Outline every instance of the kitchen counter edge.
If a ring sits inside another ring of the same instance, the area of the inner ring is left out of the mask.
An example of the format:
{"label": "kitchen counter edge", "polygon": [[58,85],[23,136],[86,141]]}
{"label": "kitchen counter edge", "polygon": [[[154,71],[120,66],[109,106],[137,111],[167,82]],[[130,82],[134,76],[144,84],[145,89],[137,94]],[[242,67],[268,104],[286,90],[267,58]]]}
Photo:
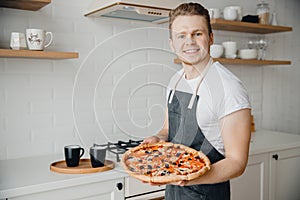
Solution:
{"label": "kitchen counter edge", "polygon": [[[109,171],[90,174],[60,174],[50,171],[50,162],[63,157],[60,155],[50,155],[48,156],[44,156],[5,160],[0,160],[0,199],[10,198],[19,196],[65,188],[80,185],[111,180],[129,176],[121,168],[117,162],[115,169]],[[265,130],[259,130],[251,134],[252,138],[250,148],[250,155],[252,155],[276,151],[293,148],[300,147],[300,135],[296,135],[287,133]],[[24,173],[27,174],[24,178],[28,178],[29,174],[34,175],[32,178],[38,180],[35,184],[33,179],[26,183],[27,180],[17,180],[18,175],[13,172],[13,170],[19,170],[19,168],[9,167],[12,164],[18,165],[17,162],[24,163],[34,162],[43,162],[45,163],[38,168],[45,168],[47,165],[47,170],[42,169],[40,179],[44,179],[39,181],[39,177],[33,177],[40,174],[33,172],[35,170],[30,170],[25,167]],[[4,175],[4,171],[8,172],[8,174]],[[4,186],[7,181],[8,185]],[[42,157],[45,157],[41,160],[40,160]]]}

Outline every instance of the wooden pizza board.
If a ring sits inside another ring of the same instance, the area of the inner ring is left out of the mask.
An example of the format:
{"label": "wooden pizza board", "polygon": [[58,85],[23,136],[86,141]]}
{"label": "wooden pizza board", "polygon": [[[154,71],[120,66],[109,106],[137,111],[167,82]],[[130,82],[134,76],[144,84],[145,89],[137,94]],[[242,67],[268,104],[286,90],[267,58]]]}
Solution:
{"label": "wooden pizza board", "polygon": [[93,168],[91,164],[91,163],[90,159],[81,159],[79,163],[79,166],[75,167],[67,167],[65,160],[55,162],[51,163],[50,168],[51,171],[66,174],[84,174],[91,173],[102,172],[110,170],[114,168],[115,166],[114,162],[109,160],[105,160],[105,165],[102,167]]}

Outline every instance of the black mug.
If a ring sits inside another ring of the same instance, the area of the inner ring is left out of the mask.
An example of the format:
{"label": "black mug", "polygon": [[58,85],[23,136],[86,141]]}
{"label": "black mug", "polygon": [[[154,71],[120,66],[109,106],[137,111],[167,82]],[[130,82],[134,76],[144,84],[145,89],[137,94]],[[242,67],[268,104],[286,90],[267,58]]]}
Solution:
{"label": "black mug", "polygon": [[106,153],[106,149],[107,151],[106,147],[96,146],[94,146],[90,148],[90,155],[92,167],[96,168],[97,167],[103,167],[105,163]]}
{"label": "black mug", "polygon": [[68,167],[75,167],[79,165],[80,158],[82,157],[84,153],[84,149],[82,148],[78,145],[69,145],[64,147],[65,159],[66,163]]}

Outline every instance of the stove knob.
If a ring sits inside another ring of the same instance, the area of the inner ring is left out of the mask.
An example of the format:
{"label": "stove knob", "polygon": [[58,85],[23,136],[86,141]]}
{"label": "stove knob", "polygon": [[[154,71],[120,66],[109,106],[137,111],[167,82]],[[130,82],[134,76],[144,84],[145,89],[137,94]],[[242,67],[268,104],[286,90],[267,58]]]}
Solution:
{"label": "stove knob", "polygon": [[121,183],[117,183],[116,188],[117,186],[118,190],[122,190],[123,188],[123,184]]}

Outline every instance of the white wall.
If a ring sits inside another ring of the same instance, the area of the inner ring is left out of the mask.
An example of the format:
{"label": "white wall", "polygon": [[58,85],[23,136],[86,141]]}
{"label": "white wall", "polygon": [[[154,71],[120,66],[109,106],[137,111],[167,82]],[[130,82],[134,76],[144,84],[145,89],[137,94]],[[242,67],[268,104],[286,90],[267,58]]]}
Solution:
{"label": "white wall", "polygon": [[292,65],[287,68],[275,67],[265,67],[263,73],[264,77],[262,86],[263,92],[263,119],[262,123],[263,127],[275,130],[290,132],[296,134],[300,134],[300,94],[299,90],[300,82],[300,52],[300,41],[299,37],[300,31],[300,23],[299,21],[300,15],[299,11],[300,7],[300,1],[294,0],[283,1],[277,0],[275,2],[275,8],[281,23],[289,25],[293,27],[293,33],[275,34],[269,37],[272,42],[272,54],[274,58],[283,59],[287,59],[292,61]]}
{"label": "white wall", "polygon": [[[25,32],[25,28],[34,27],[43,28],[54,33],[54,42],[47,50],[60,51],[78,51],[81,58],[66,60],[16,59],[0,58],[0,159],[7,159],[53,153],[62,153],[63,145],[76,143],[88,148],[93,142],[102,143],[108,140],[114,141],[118,138],[134,137],[138,139],[154,133],[161,127],[163,118],[165,94],[165,87],[170,76],[180,67],[172,63],[174,56],[170,51],[168,45],[168,32],[165,25],[156,25],[140,22],[102,18],[93,19],[83,16],[84,10],[91,1],[71,0],[52,0],[51,4],[35,12],[0,8],[0,47],[8,48],[11,31]],[[257,128],[266,128],[300,134],[299,95],[298,89],[299,83],[299,59],[297,53],[299,49],[299,41],[296,37],[299,32],[299,15],[297,11],[299,4],[297,0],[289,0],[285,3],[278,0],[269,1],[271,9],[278,13],[278,22],[283,25],[293,26],[294,32],[268,35],[266,37],[271,43],[268,52],[268,58],[277,59],[292,59],[292,65],[288,67],[278,66],[274,67],[248,66],[227,66],[231,70],[241,78],[248,90],[251,100]],[[251,34],[214,31],[216,44],[229,39],[238,41],[240,48],[245,46],[248,39],[257,35]],[[202,3],[207,7],[217,7],[222,8],[228,5],[243,5],[244,13],[255,14],[256,2],[244,1],[232,1],[222,2],[214,0]]]}

